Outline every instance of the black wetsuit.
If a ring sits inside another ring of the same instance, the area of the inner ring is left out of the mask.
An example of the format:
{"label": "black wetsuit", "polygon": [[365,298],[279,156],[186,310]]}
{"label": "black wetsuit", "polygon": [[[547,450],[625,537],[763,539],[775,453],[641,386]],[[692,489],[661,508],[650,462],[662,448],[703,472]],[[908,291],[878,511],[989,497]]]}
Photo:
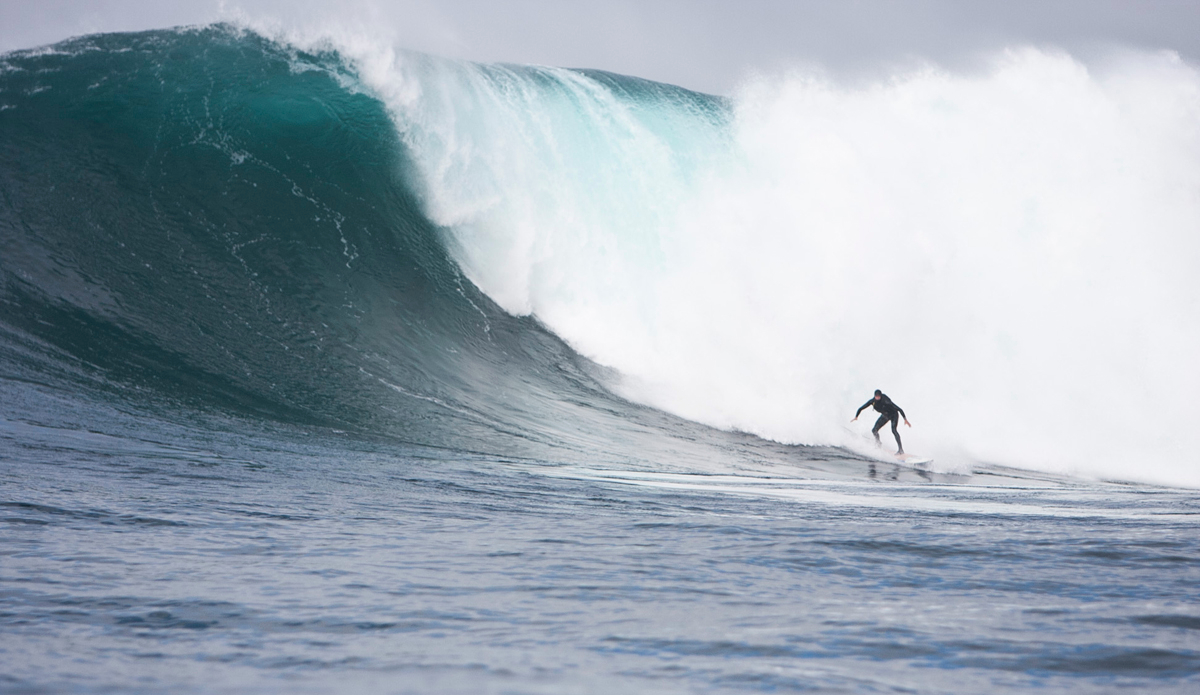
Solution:
{"label": "black wetsuit", "polygon": [[891,429],[898,445],[898,454],[903,454],[903,447],[897,426],[900,417],[907,419],[902,409],[891,401],[887,395],[883,394],[877,399],[873,398],[859,408],[855,415],[856,419],[864,409],[873,406],[875,410],[881,414],[872,430],[876,443],[880,443],[879,431],[886,423],[891,422]]}

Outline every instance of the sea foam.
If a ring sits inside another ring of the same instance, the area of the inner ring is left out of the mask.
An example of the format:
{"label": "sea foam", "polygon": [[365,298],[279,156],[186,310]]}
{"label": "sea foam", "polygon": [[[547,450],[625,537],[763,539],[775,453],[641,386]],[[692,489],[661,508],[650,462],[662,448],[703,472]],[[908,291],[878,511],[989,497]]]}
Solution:
{"label": "sea foam", "polygon": [[929,65],[874,82],[845,84],[815,72],[750,78],[729,100],[600,73],[536,67],[474,64],[360,45],[345,48],[375,92],[387,101],[419,172],[419,195],[470,279],[512,314],[533,314],[580,352],[623,375],[616,389],[625,396],[698,421],[790,443],[863,445],[846,426],[855,408],[880,387],[904,407],[915,427],[902,429],[909,450],[932,454],[948,469],[984,462],[1102,477],[1200,486],[1187,403],[1200,386],[1200,369],[1193,358],[1199,323],[1195,270],[1200,260],[1200,73],[1171,53],[1126,52],[1094,65],[1053,50],[1019,48],[995,55],[986,69],[963,75]]}

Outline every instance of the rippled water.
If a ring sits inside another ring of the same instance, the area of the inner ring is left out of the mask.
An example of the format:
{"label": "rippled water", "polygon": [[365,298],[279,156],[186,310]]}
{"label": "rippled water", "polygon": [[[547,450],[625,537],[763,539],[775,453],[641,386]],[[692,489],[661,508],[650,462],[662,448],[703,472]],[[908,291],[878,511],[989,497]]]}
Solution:
{"label": "rippled water", "polygon": [[0,689],[10,692],[436,692],[458,693],[897,692],[950,693],[1043,690],[1087,693],[1134,690],[1193,693],[1200,682],[1199,505],[1190,491],[1005,476],[999,471],[926,479],[898,466],[865,464],[865,474],[824,481],[787,465],[730,475],[590,469],[353,440],[337,435],[218,421],[187,427],[111,410],[101,433],[43,413],[0,421],[3,484],[0,488]]}

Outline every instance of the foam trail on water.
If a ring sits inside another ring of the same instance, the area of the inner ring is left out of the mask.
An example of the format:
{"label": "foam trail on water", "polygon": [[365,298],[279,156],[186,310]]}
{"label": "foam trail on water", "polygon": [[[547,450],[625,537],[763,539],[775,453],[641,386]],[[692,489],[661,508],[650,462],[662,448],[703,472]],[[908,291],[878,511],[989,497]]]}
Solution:
{"label": "foam trail on water", "polygon": [[421,175],[421,196],[469,277],[512,314],[534,314],[584,354],[621,372],[624,395],[702,422],[795,443],[862,443],[845,429],[853,410],[878,386],[905,407],[916,428],[902,430],[909,450],[932,454],[949,467],[980,461],[1091,475],[1200,486],[1187,405],[1200,387],[1196,266],[1200,260],[1200,75],[1172,54],[1127,53],[1096,71],[1061,53],[1021,48],[996,57],[988,71],[963,76],[929,67],[873,84],[849,86],[803,73],[753,80],[730,102],[630,79],[548,68],[477,65],[359,47],[350,51],[367,82],[390,104]]}

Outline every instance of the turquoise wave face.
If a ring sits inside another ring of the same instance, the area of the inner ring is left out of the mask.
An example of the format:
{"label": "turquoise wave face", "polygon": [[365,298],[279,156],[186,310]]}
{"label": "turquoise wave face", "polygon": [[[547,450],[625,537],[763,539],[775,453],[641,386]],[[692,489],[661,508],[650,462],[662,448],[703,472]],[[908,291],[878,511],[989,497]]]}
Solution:
{"label": "turquoise wave face", "polygon": [[7,55],[0,79],[0,234],[2,240],[4,359],[8,369],[69,385],[177,403],[386,434],[414,441],[520,452],[555,437],[543,434],[547,419],[591,417],[591,410],[563,403],[606,397],[572,352],[530,320],[510,318],[462,277],[442,246],[438,230],[419,213],[406,178],[409,169],[393,123],[381,103],[365,92],[337,55],[295,52],[252,34],[219,28],[98,36],[60,44],[49,50]]}
{"label": "turquoise wave face", "polygon": [[[429,219],[405,130],[337,54],[301,52],[252,34],[220,26],[206,29],[95,36],[2,58],[0,92],[0,372],[6,378],[53,388],[72,396],[153,409],[157,416],[186,420],[198,410],[318,426],[464,451],[562,461],[703,461],[775,450],[750,437],[718,432],[615,397],[606,387],[611,375],[580,356],[533,318],[509,315],[464,276],[444,245],[452,236]],[[636,80],[625,80],[624,90],[647,89]]]}

